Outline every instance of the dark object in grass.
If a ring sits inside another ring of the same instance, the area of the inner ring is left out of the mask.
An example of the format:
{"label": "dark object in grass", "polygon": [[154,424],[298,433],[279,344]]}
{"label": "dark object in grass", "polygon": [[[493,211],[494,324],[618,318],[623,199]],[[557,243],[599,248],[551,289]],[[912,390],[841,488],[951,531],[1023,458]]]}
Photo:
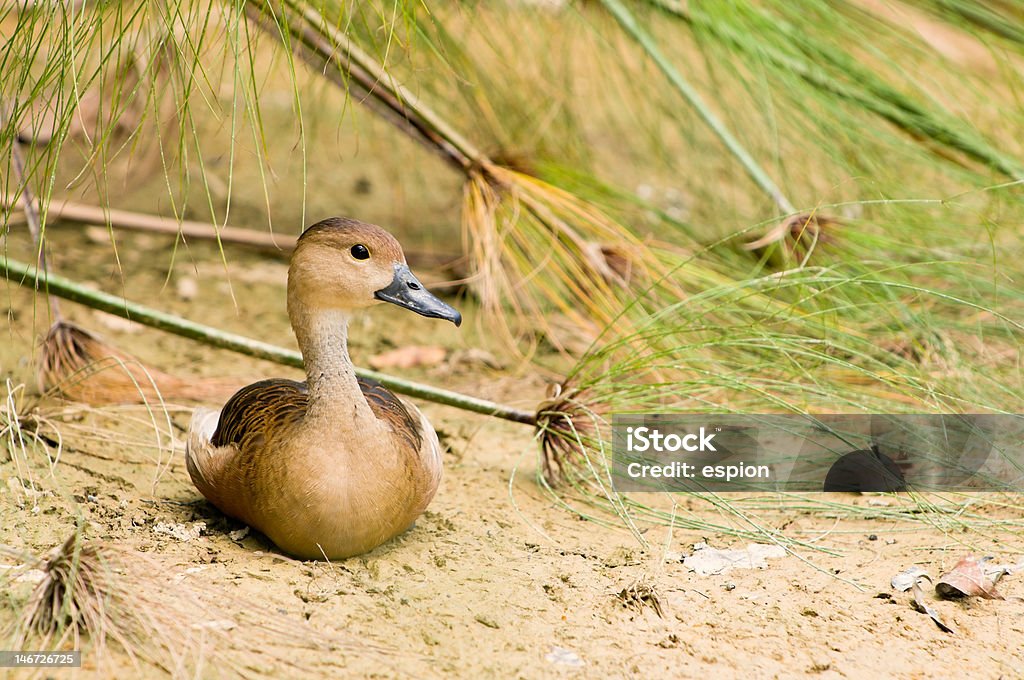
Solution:
{"label": "dark object in grass", "polygon": [[906,490],[906,482],[902,473],[894,462],[886,456],[873,449],[864,449],[845,454],[834,463],[827,473],[823,488],[824,491],[856,492],[894,492]]}

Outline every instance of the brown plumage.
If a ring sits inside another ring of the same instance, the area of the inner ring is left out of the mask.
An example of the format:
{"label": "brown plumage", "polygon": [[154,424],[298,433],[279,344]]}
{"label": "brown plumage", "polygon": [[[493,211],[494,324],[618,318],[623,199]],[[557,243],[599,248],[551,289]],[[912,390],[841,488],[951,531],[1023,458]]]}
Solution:
{"label": "brown plumage", "polygon": [[[282,430],[293,427],[304,417],[308,406],[308,389],[305,382],[282,379],[267,379],[252,384],[240,390],[225,404],[211,442],[215,446],[237,445],[243,450],[250,449],[265,438],[265,431]],[[417,423],[399,398],[376,381],[368,378],[357,377],[358,384],[376,418],[387,422],[393,431],[404,438],[409,446],[417,449],[423,444]]]}
{"label": "brown plumage", "polygon": [[347,329],[350,312],[382,302],[390,302],[427,316],[461,322],[460,314],[425,290],[408,269],[399,242],[379,227],[337,217],[310,227],[298,240],[289,271],[288,312],[306,364],[307,382],[278,379],[262,380],[238,391],[219,413],[196,410],[185,450],[189,473],[200,492],[218,508],[262,531],[285,551],[304,558],[342,558],[368,551],[407,528],[428,505],[437,488],[441,471],[440,448],[433,428],[414,405],[405,403],[377,382],[356,377],[347,350]]}

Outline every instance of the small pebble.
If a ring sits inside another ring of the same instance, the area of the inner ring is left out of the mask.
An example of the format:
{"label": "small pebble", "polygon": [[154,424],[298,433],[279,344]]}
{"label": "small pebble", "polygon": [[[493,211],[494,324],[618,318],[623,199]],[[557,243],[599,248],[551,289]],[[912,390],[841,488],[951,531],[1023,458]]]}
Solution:
{"label": "small pebble", "polygon": [[111,233],[106,227],[93,225],[95,226],[90,226],[85,229],[85,235],[88,240],[94,243],[105,244],[111,244],[113,237]]}
{"label": "small pebble", "polygon": [[198,282],[195,278],[188,276],[183,276],[176,281],[176,291],[178,296],[185,301],[190,301],[194,299],[198,296],[199,290]]}

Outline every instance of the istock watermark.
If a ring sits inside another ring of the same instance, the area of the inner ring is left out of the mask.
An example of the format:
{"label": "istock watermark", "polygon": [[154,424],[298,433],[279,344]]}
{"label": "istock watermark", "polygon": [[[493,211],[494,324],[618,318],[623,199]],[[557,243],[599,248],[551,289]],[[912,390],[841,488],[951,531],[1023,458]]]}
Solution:
{"label": "istock watermark", "polygon": [[689,452],[702,451],[716,451],[712,441],[716,434],[706,432],[704,427],[700,427],[698,433],[690,433],[681,435],[674,433],[663,434],[660,430],[643,426],[635,427],[629,425],[626,429],[627,439],[627,451],[644,452],[651,450],[661,452],[673,452],[684,450]]}
{"label": "istock watermark", "polygon": [[975,490],[1024,491],[1024,415],[958,414],[756,415],[692,415],[632,414],[613,417],[613,484],[619,491],[954,491]]}

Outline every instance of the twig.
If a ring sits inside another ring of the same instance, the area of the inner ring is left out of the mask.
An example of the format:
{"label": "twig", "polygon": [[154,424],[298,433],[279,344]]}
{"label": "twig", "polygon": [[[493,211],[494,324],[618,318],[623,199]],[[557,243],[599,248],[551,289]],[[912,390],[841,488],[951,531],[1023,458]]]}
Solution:
{"label": "twig", "polygon": [[[169,218],[130,211],[83,204],[65,200],[54,200],[49,203],[48,214],[52,217],[71,222],[104,225],[108,224],[123,230],[171,235],[181,235],[187,238],[217,240],[285,252],[289,252],[294,248],[296,237],[289,235],[278,235],[238,227],[218,226],[207,223]],[[17,202],[9,196],[0,195],[0,202],[5,208]],[[33,210],[38,209],[33,202]]]}
{"label": "twig", "polygon": [[[49,270],[43,240],[42,225],[37,203],[28,183],[24,158],[17,136],[13,136],[11,143],[11,157],[14,174],[18,189],[18,195],[12,203],[16,203],[20,200],[31,237],[37,252],[37,268],[47,274]],[[59,303],[55,297],[47,295],[53,317],[58,320],[61,318]],[[5,104],[0,111],[0,127],[6,126],[9,118]],[[4,209],[10,207],[5,200]]]}
{"label": "twig", "polygon": [[[287,256],[293,251],[298,237],[288,234],[274,234],[240,227],[220,226],[208,223],[171,218],[125,210],[108,208],[65,200],[53,199],[48,206],[48,216],[53,220],[94,225],[106,225],[119,230],[177,236],[199,240],[217,240],[221,242],[253,247],[276,255]],[[405,251],[410,261],[425,266],[450,266],[463,257],[459,254],[427,251]],[[17,197],[0,193],[0,208],[11,208],[21,203]],[[35,209],[38,214],[38,202]]]}

